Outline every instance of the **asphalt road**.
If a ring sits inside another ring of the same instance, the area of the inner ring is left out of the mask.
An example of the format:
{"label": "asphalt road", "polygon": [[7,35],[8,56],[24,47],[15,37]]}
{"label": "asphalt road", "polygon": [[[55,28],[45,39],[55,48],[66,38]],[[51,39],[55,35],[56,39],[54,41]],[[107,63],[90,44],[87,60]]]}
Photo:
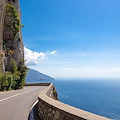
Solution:
{"label": "asphalt road", "polygon": [[37,94],[38,96],[39,92],[45,88],[44,86],[27,86],[29,87],[24,87],[24,89],[20,90],[13,91],[0,93],[0,120],[28,120],[28,115],[29,117],[30,110],[32,106],[37,99]]}

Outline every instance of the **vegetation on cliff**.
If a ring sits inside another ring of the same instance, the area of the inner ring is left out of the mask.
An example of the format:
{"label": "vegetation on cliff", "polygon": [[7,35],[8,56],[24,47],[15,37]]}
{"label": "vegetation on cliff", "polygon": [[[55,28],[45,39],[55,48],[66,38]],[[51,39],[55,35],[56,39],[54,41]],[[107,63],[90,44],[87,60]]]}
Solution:
{"label": "vegetation on cliff", "polygon": [[2,70],[2,57],[3,57],[1,52],[0,55],[0,73]]}
{"label": "vegetation on cliff", "polygon": [[11,70],[9,71],[4,72],[6,73],[0,73],[0,90],[4,91],[4,90],[19,89],[23,88],[23,87],[25,83],[25,79],[27,72],[28,69],[23,63],[22,61],[18,66],[16,62],[14,62],[16,61],[12,59],[10,63],[11,65]]}
{"label": "vegetation on cliff", "polygon": [[9,18],[9,20],[7,21],[5,21],[4,25],[5,23],[5,26],[9,27],[9,28],[13,33],[13,37],[15,38],[17,33],[20,31],[20,21],[17,10],[16,9],[13,5],[7,3],[6,6],[6,10],[7,18]]}

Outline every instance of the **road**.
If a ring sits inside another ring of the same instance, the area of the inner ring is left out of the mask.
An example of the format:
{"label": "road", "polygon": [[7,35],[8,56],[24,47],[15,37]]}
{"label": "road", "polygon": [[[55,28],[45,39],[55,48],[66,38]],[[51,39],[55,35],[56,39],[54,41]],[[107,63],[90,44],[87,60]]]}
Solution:
{"label": "road", "polygon": [[45,88],[44,86],[27,86],[29,87],[24,87],[24,89],[20,90],[18,90],[7,92],[0,93],[0,120],[28,120],[28,115],[29,117],[30,110],[32,106],[37,99],[37,94],[38,96],[39,92]]}

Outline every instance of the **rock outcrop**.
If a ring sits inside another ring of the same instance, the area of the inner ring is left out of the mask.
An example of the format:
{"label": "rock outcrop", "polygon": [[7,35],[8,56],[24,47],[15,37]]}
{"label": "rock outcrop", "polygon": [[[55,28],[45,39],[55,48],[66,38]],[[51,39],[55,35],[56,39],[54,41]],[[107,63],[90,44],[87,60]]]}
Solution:
{"label": "rock outcrop", "polygon": [[5,0],[0,0],[0,67],[1,69],[0,70],[4,71],[3,57],[3,53],[4,55],[3,50],[3,31],[4,23],[5,9],[6,4]]}
{"label": "rock outcrop", "polygon": [[19,0],[0,0],[0,67],[3,72],[11,70],[10,69],[10,63],[11,59],[14,59],[18,65],[22,62],[24,61],[24,48],[22,40],[21,27],[21,13],[19,5]]}

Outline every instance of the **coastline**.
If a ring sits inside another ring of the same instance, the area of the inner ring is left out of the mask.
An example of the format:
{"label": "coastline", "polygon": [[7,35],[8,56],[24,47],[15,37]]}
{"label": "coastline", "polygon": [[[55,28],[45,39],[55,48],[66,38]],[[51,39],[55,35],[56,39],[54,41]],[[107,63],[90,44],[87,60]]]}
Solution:
{"label": "coastline", "polygon": [[94,81],[89,80],[83,81],[85,80],[69,80],[71,81],[63,80],[45,81],[41,81],[44,82],[53,82],[55,87],[56,87],[57,92],[59,97],[59,101],[63,102],[64,103],[80,109],[91,112],[95,114],[96,114],[107,117],[113,119],[117,120],[120,118],[119,114],[120,108],[117,106],[120,106],[120,101],[119,103],[120,95],[119,93],[120,89],[120,81],[115,80],[114,82],[114,79],[109,81],[101,80],[97,81],[93,80]]}
{"label": "coastline", "polygon": [[46,119],[52,120],[56,119],[67,120],[65,119],[70,120],[72,120],[70,119],[75,120],[111,120],[111,119],[100,116],[86,111],[81,110],[63,103],[57,100],[52,99],[55,97],[53,93],[54,87],[52,83],[48,86],[48,87],[41,92],[39,93],[38,98],[39,102],[38,103],[38,114],[40,118],[41,119],[45,120]]}

